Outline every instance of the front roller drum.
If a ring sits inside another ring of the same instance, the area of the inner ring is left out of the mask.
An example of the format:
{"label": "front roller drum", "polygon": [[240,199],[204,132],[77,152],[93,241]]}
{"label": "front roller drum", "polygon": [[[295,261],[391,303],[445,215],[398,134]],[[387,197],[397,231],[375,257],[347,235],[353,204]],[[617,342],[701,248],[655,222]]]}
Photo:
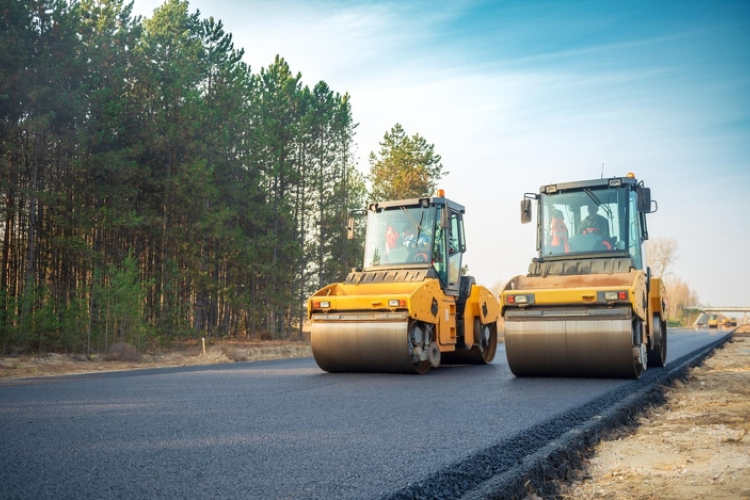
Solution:
{"label": "front roller drum", "polygon": [[639,378],[646,366],[645,345],[635,346],[634,339],[639,334],[640,322],[629,319],[588,320],[505,321],[505,345],[509,368],[517,376],[598,377],[609,378]]}
{"label": "front roller drum", "polygon": [[[424,373],[440,363],[440,349],[429,337],[430,332],[425,328],[414,330],[414,322],[410,325],[409,321],[387,322],[365,322],[349,321],[347,322],[313,322],[311,326],[311,346],[314,359],[321,369],[328,372],[353,372]],[[416,359],[414,341],[409,339],[421,335],[423,346],[418,351]]]}

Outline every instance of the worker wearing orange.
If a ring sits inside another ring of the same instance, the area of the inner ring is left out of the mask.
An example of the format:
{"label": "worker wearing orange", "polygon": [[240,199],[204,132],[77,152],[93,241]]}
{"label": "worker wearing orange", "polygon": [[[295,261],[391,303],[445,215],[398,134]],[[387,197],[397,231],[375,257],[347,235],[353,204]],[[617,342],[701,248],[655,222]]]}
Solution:
{"label": "worker wearing orange", "polygon": [[386,247],[388,254],[392,250],[397,247],[400,236],[398,231],[392,224],[387,227],[386,236]]}
{"label": "worker wearing orange", "polygon": [[550,231],[551,235],[550,245],[554,253],[569,253],[570,251],[568,237],[568,230],[563,218],[563,213],[559,210],[554,210],[552,218]]}
{"label": "worker wearing orange", "polygon": [[393,258],[393,252],[400,246],[401,238],[400,234],[398,230],[394,224],[388,224],[385,235],[385,247],[384,263],[392,262]]}

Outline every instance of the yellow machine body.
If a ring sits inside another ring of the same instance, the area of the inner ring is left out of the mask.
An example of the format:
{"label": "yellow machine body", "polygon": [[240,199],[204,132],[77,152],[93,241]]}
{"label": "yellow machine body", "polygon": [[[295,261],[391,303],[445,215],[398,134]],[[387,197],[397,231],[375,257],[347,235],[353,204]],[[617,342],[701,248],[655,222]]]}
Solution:
{"label": "yellow machine body", "polygon": [[718,315],[714,314],[709,315],[708,323],[708,327],[711,328],[718,328],[719,322]]}
{"label": "yellow machine body", "polygon": [[[463,208],[443,198],[427,198],[415,200],[403,200],[380,205],[371,210],[372,216],[368,221],[368,238],[366,245],[366,265],[364,270],[352,270],[344,282],[331,284],[315,292],[307,302],[313,355],[320,368],[329,372],[372,372],[423,373],[443,363],[484,364],[494,360],[497,343],[497,322],[500,316],[500,305],[489,290],[475,284],[471,277],[459,277],[460,255],[465,249],[461,216]],[[389,217],[388,224],[405,212],[405,207],[415,211],[406,220],[408,224],[418,222],[415,234],[423,233],[442,217],[442,231],[432,231],[431,239],[420,248],[415,244],[410,256],[399,246],[392,249],[391,256],[398,255],[399,262],[393,257],[384,264],[386,249],[368,249],[368,245],[383,239],[369,236],[383,217]],[[445,210],[446,214],[441,217],[438,210]]]}
{"label": "yellow machine body", "polygon": [[[639,202],[638,196],[650,197],[634,179],[618,178],[616,183],[608,179],[544,186],[536,197],[540,201],[538,235],[540,255],[532,261],[527,275],[514,277],[505,286],[500,298],[505,327],[505,348],[510,369],[517,376],[554,376],[639,378],[647,366],[664,366],[666,359],[666,326],[664,310],[664,285],[660,279],[651,277],[642,264],[641,244],[647,235],[645,228],[645,202]],[[594,202],[605,207],[609,217],[607,233],[596,239],[585,227],[587,220],[583,207]],[[567,233],[556,232],[557,239],[546,230],[547,222],[557,216],[561,221],[564,215]],[[521,206],[528,211],[528,202]],[[568,238],[569,234],[584,236]]]}

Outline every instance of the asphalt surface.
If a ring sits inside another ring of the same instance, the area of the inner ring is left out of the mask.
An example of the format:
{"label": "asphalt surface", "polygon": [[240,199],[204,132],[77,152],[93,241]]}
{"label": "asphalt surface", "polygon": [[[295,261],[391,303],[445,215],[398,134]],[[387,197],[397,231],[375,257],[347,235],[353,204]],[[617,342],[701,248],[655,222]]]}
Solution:
{"label": "asphalt surface", "polygon": [[162,498],[199,499],[346,499],[455,498],[491,487],[493,479],[511,473],[525,458],[631,395],[651,387],[661,375],[729,335],[727,331],[670,330],[668,365],[663,369],[647,370],[641,380],[515,378],[508,369],[502,344],[493,363],[486,366],[442,367],[425,375],[372,374],[330,374],[320,371],[313,358],[2,381],[0,388],[0,499],[119,499]]}

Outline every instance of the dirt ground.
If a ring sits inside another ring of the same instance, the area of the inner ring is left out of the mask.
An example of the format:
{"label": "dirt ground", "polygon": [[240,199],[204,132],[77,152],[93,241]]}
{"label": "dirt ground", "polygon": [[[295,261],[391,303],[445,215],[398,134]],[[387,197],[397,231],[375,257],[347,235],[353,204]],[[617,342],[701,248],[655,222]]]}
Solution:
{"label": "dirt ground", "polygon": [[257,341],[221,341],[207,343],[204,355],[202,345],[198,343],[186,344],[163,350],[159,352],[138,354],[125,350],[105,356],[91,356],[56,354],[52,353],[41,356],[35,355],[26,355],[0,358],[0,378],[32,377],[82,373],[198,365],[312,356],[309,342]]}
{"label": "dirt ground", "polygon": [[[666,389],[666,405],[652,408],[639,417],[635,426],[620,430],[599,443],[590,458],[585,461],[585,469],[578,472],[572,483],[560,485],[557,499],[604,500],[683,500],[693,499],[732,500],[750,499],[750,379],[750,326],[738,328],[728,343],[716,351],[699,366],[692,369],[686,379]],[[539,500],[543,498],[531,493],[526,500]]]}

